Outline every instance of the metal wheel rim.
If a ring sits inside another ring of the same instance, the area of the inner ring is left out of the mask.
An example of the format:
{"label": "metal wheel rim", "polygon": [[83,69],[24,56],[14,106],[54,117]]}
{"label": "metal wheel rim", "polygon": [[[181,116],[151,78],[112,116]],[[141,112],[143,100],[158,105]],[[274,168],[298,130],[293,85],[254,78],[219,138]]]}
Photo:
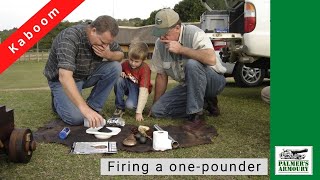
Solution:
{"label": "metal wheel rim", "polygon": [[242,76],[244,81],[249,84],[253,84],[259,81],[261,77],[261,69],[257,68],[251,68],[244,65],[243,64],[242,71]]}
{"label": "metal wheel rim", "polygon": [[10,137],[9,148],[9,160],[13,162],[16,162],[25,163],[29,162],[32,155],[32,150],[29,155],[28,152],[26,152],[24,148],[26,144],[25,138],[29,132],[31,134],[30,138],[32,142],[33,138],[32,133],[30,129],[14,129]]}

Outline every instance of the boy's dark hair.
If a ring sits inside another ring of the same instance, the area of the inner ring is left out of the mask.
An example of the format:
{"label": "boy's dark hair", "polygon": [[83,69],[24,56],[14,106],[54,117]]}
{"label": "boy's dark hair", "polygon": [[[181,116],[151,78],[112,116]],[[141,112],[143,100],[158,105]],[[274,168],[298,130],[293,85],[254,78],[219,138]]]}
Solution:
{"label": "boy's dark hair", "polygon": [[91,23],[90,25],[92,28],[96,28],[98,34],[101,34],[107,31],[109,31],[114,38],[118,33],[119,32],[119,28],[118,25],[115,19],[110,16],[106,15],[101,15],[103,16],[100,16]]}
{"label": "boy's dark hair", "polygon": [[135,43],[131,43],[129,47],[129,51],[128,54],[129,58],[135,59],[139,59],[144,60],[148,57],[148,51],[149,53],[148,45],[146,43],[142,42],[133,42]]}

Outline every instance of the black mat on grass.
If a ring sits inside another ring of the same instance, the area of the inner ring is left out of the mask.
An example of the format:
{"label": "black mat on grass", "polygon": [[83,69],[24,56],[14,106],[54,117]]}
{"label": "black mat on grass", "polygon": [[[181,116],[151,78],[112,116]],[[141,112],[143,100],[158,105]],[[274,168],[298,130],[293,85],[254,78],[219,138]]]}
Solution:
{"label": "black mat on grass", "polygon": [[[137,127],[128,124],[121,128],[121,132],[117,135],[105,140],[98,139],[93,135],[86,133],[86,127],[80,126],[70,126],[66,124],[61,120],[53,120],[33,133],[34,138],[37,142],[54,143],[58,143],[66,145],[71,147],[74,142],[93,142],[112,141],[116,141],[118,150],[121,150],[133,152],[144,152],[153,151],[152,145],[152,141],[148,140],[146,144],[137,143],[137,145],[132,147],[123,146],[122,142],[125,138],[129,136],[132,128]],[[191,132],[187,132],[183,130],[181,126],[173,126],[160,126],[163,130],[168,131],[169,135],[174,139],[179,142],[180,146],[178,147],[182,148],[200,145],[203,144],[208,144],[212,142],[212,138],[218,135],[216,129],[210,125],[203,127],[196,131]],[[69,127],[71,131],[67,138],[64,140],[59,139],[58,134],[65,127]]]}

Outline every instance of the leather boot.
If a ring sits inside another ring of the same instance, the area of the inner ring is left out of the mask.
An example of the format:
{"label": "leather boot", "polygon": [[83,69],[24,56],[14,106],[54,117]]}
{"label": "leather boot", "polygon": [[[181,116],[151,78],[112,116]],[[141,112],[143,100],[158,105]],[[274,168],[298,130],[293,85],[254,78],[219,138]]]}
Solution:
{"label": "leather boot", "polygon": [[217,97],[212,98],[214,99],[206,99],[207,107],[204,109],[208,110],[208,111],[210,115],[210,116],[214,116],[215,117],[220,115],[220,110],[218,106],[218,101]]}
{"label": "leather boot", "polygon": [[191,114],[189,117],[189,122],[188,122],[182,126],[183,129],[189,131],[193,131],[198,129],[204,126],[205,125],[206,125],[203,112],[198,112],[200,113]]}

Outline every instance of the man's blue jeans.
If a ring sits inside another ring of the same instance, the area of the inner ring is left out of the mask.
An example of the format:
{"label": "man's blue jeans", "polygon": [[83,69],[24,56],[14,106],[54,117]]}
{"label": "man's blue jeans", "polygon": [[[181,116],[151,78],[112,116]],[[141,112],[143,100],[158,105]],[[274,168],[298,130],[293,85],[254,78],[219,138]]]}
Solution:
{"label": "man's blue jeans", "polygon": [[192,114],[197,113],[203,111],[204,101],[206,99],[212,99],[218,95],[225,87],[226,81],[224,76],[216,72],[209,66],[204,65],[196,60],[189,59],[185,66],[185,85],[179,85],[163,95],[159,98],[152,107],[151,112],[154,117],[160,117],[185,118]]}
{"label": "man's blue jeans", "polygon": [[[132,81],[127,78],[124,78],[120,77],[117,82],[114,88],[114,91],[116,96],[115,100],[116,108],[124,110],[125,108],[132,109],[136,109],[138,101],[139,89],[139,88],[138,84],[133,83]],[[124,99],[125,94],[127,97],[126,102]]]}
{"label": "man's blue jeans", "polygon": [[[82,89],[88,88],[94,86],[91,93],[87,99],[87,103],[94,111],[100,112],[102,109],[106,101],[109,94],[117,80],[120,76],[122,70],[121,66],[119,62],[109,61],[111,62],[104,62],[99,66],[96,69],[88,78],[87,80],[83,81],[77,81],[76,85],[80,93],[82,92]],[[54,97],[53,99],[54,105],[58,114],[65,123],[72,125],[78,125],[83,124],[84,117],[80,111],[72,102],[68,97],[63,89],[62,84],[58,81],[48,81],[49,86]]]}

